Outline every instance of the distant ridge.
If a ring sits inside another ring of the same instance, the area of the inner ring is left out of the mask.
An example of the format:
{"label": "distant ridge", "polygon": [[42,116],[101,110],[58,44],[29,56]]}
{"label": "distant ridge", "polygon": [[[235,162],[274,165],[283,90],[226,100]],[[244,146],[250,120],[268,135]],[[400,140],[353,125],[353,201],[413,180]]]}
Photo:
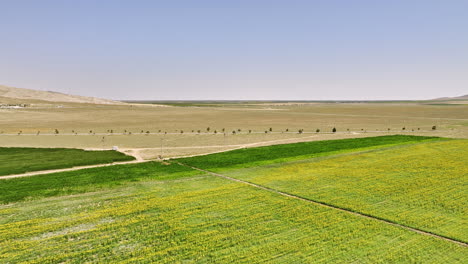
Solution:
{"label": "distant ridge", "polygon": [[121,102],[98,98],[93,97],[89,97],[74,95],[70,95],[58,92],[50,91],[44,91],[28,89],[12,87],[0,85],[0,103],[9,103],[13,102],[20,103],[30,103],[36,101],[58,102],[65,103],[77,103],[100,104],[126,104]]}
{"label": "distant ridge", "polygon": [[433,99],[431,100],[468,100],[468,94],[466,95],[464,95],[456,97],[444,97]]}

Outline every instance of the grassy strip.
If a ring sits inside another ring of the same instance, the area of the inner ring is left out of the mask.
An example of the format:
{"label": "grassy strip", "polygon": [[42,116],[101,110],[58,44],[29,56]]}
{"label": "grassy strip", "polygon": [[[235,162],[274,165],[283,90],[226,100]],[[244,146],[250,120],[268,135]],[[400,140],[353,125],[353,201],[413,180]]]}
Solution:
{"label": "grassy strip", "polygon": [[66,168],[76,166],[90,165],[134,160],[134,157],[128,156],[122,153],[115,151],[88,151],[77,149],[55,148],[0,148],[0,175],[5,175],[25,173],[25,172]]}
{"label": "grassy strip", "polygon": [[432,140],[439,140],[442,138],[434,137],[413,136],[401,135],[390,135],[386,136],[333,140],[306,142],[268,146],[263,147],[242,149],[202,156],[178,159],[181,163],[205,169],[219,170],[257,166],[309,158],[327,155],[379,147],[393,145],[397,145]]}
{"label": "grassy strip", "polygon": [[178,178],[192,176],[200,173],[191,169],[178,165],[166,165],[156,162],[147,162],[144,163],[95,168],[73,171],[33,176],[0,180],[0,203],[9,203],[23,200],[54,196],[75,194],[89,192],[120,185],[126,182],[135,181],[146,179],[169,180]]}

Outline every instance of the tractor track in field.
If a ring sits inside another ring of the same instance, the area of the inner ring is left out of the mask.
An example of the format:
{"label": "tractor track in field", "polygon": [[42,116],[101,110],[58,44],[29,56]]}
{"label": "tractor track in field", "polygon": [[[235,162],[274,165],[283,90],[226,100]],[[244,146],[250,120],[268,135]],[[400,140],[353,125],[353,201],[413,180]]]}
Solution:
{"label": "tractor track in field", "polygon": [[278,190],[261,185],[246,181],[234,178],[221,174],[199,168],[195,167],[179,162],[174,162],[174,163],[187,167],[218,177],[226,179],[232,181],[245,184],[256,188],[271,192],[287,197],[303,201],[317,205],[337,210],[355,215],[361,217],[374,220],[379,221],[386,224],[404,229],[420,234],[444,240],[464,247],[468,247],[468,244],[465,242],[441,235],[420,229],[397,223],[387,219],[379,217],[364,213],[351,210],[334,205],[319,201],[314,200]]}

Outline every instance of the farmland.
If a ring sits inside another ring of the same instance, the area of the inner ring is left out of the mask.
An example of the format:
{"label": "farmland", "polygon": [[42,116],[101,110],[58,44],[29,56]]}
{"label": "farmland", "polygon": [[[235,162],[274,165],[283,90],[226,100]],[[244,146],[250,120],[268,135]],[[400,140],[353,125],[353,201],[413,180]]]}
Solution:
{"label": "farmland", "polygon": [[467,194],[465,186],[468,182],[468,140],[452,140],[450,141],[435,141],[407,146],[390,147],[346,155],[334,155],[283,163],[279,163],[234,170],[226,168],[221,169],[225,175],[317,201],[414,227],[466,242],[468,231],[465,224]]}
{"label": "farmland", "polygon": [[85,151],[80,149],[48,148],[0,148],[0,175],[17,174],[33,171],[57,169],[85,165],[90,165],[106,163],[110,163],[118,161],[129,161],[134,159],[134,158],[116,151]]}
{"label": "farmland", "polygon": [[[418,228],[439,235],[466,242],[464,222],[466,193],[463,187],[467,181],[466,141],[424,137],[388,136],[377,138],[350,139],[326,142],[314,142],[248,149],[170,161],[166,164],[154,162],[90,169],[0,181],[1,192],[0,221],[0,262],[56,263],[105,262],[217,262],[248,263],[266,261],[276,263],[306,262],[413,263],[462,263],[467,252],[465,246],[437,237],[426,235],[380,221],[385,218],[401,225]],[[220,172],[231,177],[256,183],[274,190],[290,193],[319,203],[304,201],[181,166],[178,162]],[[365,213],[371,218],[354,215],[353,211]],[[270,160],[259,154],[266,151],[271,153]],[[344,210],[322,206],[320,203],[331,204]],[[227,163],[216,163],[222,160],[232,160]]]}
{"label": "farmland", "polygon": [[[153,262],[222,263],[253,263],[265,261],[275,263],[353,263],[463,263],[466,255],[466,190],[466,140],[468,133],[466,105],[430,105],[418,102],[358,103],[306,103],[244,102],[233,104],[199,102],[195,105],[98,105],[63,103],[63,107],[48,106],[19,109],[0,109],[0,146],[10,151],[3,156],[1,166],[10,173],[66,167],[133,159],[120,153],[108,151],[113,145],[126,154],[152,161],[0,180],[0,262],[11,263]],[[208,172],[215,172],[230,178],[218,177]],[[23,150],[22,154],[12,155],[14,150]]]}
{"label": "farmland", "polygon": [[[70,148],[109,149],[113,146],[138,152],[146,159],[154,159],[161,155],[168,158],[207,153],[245,147],[254,146],[346,138],[364,137],[393,134],[400,134],[462,138],[468,138],[468,106],[463,104],[450,106],[428,104],[419,102],[357,103],[332,103],[316,102],[290,103],[260,102],[252,103],[244,102],[233,104],[220,102],[216,104],[199,102],[197,106],[168,106],[139,104],[131,105],[97,105],[64,103],[41,107],[32,107],[21,109],[0,109],[0,147],[45,147]],[[331,132],[334,127],[338,130],[335,134]],[[436,125],[436,130],[431,129]]]}
{"label": "farmland", "polygon": [[325,155],[335,154],[354,151],[370,149],[378,147],[405,144],[423,141],[440,140],[440,138],[396,135],[386,136],[364,138],[323,141],[289,144],[269,146],[237,150],[211,155],[203,156],[199,156],[191,158],[179,159],[182,162],[192,166],[213,170],[219,168],[223,170],[246,166],[247,167],[287,161],[305,159]]}
{"label": "farmland", "polygon": [[161,180],[166,180],[174,178],[191,176],[197,173],[193,170],[177,165],[170,166],[164,165],[158,162],[147,162],[142,164],[118,165],[110,167],[94,168],[75,171],[54,173],[29,177],[22,177],[3,180],[0,186],[0,203],[5,203],[21,201],[27,199],[35,199],[54,196],[67,195],[90,192],[122,185],[129,182],[152,179]]}

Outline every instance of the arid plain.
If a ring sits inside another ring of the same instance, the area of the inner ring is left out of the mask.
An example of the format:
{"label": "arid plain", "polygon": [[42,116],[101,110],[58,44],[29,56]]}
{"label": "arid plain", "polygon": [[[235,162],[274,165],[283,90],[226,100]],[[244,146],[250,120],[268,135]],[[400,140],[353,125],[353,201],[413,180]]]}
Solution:
{"label": "arid plain", "polygon": [[109,149],[115,146],[124,151],[139,155],[145,159],[154,159],[160,157],[175,157],[213,152],[244,147],[317,140],[362,137],[393,134],[402,134],[440,136],[455,138],[468,138],[468,105],[463,101],[378,102],[212,102],[153,104],[120,103],[112,104],[98,104],[86,102],[68,102],[22,99],[17,101],[32,103],[27,107],[19,108],[0,109],[0,146],[7,147],[17,146],[26,147],[60,147],[90,149]]}

